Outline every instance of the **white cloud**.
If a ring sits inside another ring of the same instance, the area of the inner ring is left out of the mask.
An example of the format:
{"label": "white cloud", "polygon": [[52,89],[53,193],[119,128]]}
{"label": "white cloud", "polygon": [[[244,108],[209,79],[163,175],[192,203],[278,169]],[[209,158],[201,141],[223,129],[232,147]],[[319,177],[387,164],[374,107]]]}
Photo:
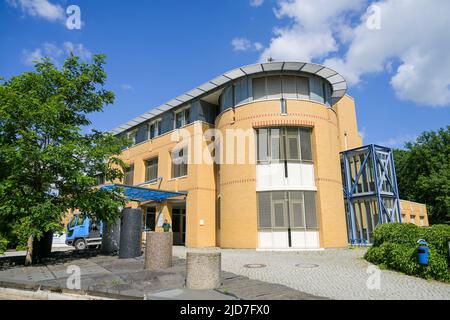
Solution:
{"label": "white cloud", "polygon": [[252,43],[249,39],[240,37],[232,39],[231,44],[233,48],[234,51],[249,51],[251,50],[256,51],[260,51],[264,48],[262,44],[260,42],[256,42]]}
{"label": "white cloud", "polygon": [[[363,75],[384,72],[392,74],[390,84],[399,99],[412,101],[420,105],[437,106],[450,106],[450,40],[450,30],[448,20],[450,9],[450,0],[436,0],[432,2],[425,0],[382,0],[378,1],[356,0],[278,0],[274,12],[281,22],[288,22],[287,26],[274,28],[274,34],[269,45],[261,54],[260,61],[265,61],[269,57],[279,60],[296,60],[322,63],[343,74],[351,85],[360,84]],[[380,9],[380,30],[367,28],[367,21],[372,12],[366,12],[370,3]]]}
{"label": "white cloud", "polygon": [[244,38],[234,38],[233,40],[232,38],[231,45],[233,46],[233,50],[236,51],[246,51],[250,49],[251,49],[252,46],[250,41],[248,39]]}
{"label": "white cloud", "polygon": [[129,84],[121,84],[121,89],[125,91],[130,91],[134,90],[134,87]]}
{"label": "white cloud", "polygon": [[361,138],[361,139],[365,140],[363,139],[367,138],[367,136],[366,127],[363,127],[358,133]]}
{"label": "white cloud", "polygon": [[29,65],[34,65],[36,61],[40,60],[44,57],[50,58],[55,64],[60,65],[62,62],[62,60],[68,57],[70,53],[80,57],[81,60],[88,60],[92,57],[92,53],[81,43],[64,42],[63,44],[59,46],[53,43],[44,43],[40,47],[33,50],[23,50],[22,55],[22,60],[24,64]]}
{"label": "white cloud", "polygon": [[404,134],[389,139],[378,143],[376,144],[380,145],[393,148],[403,148],[406,142],[413,142],[417,139],[418,135],[416,134]]}
{"label": "white cloud", "polygon": [[67,54],[72,52],[74,55],[78,56],[83,60],[87,60],[91,58],[92,54],[82,43],[79,43],[75,44],[71,42],[64,42],[63,45],[64,50]]}
{"label": "white cloud", "polygon": [[262,50],[264,47],[261,43],[257,42],[256,41],[253,45],[255,50],[258,51]]}
{"label": "white cloud", "polygon": [[346,25],[348,14],[361,9],[362,5],[362,1],[348,0],[331,1],[327,0],[278,0],[274,13],[278,19],[282,20],[287,18],[290,22],[287,27],[278,27],[274,28],[274,37],[271,39],[269,47],[265,49],[261,56],[260,61],[266,61],[270,56],[276,60],[296,60],[309,62],[314,60],[326,58],[330,53],[337,52],[339,48],[338,38],[348,41],[349,37],[349,29]]}
{"label": "white cloud", "polygon": [[56,21],[61,21],[65,20],[65,14],[64,10],[61,6],[57,4],[53,4],[47,0],[7,0],[7,3],[16,8],[20,8],[24,13],[35,17],[39,17],[53,22]]}
{"label": "white cloud", "polygon": [[250,0],[250,6],[254,7],[258,7],[262,5],[264,2],[264,0]]}
{"label": "white cloud", "polygon": [[40,48],[38,48],[33,51],[24,50],[23,53],[22,61],[27,65],[33,65],[44,57]]}

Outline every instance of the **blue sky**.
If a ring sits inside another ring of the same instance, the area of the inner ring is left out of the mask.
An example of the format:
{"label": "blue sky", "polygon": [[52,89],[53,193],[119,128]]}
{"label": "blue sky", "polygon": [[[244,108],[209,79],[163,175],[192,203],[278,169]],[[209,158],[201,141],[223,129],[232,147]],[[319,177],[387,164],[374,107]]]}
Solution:
{"label": "blue sky", "polygon": [[[245,0],[222,1],[206,0],[184,1],[121,1],[91,0],[80,1],[34,0],[0,0],[0,76],[7,78],[33,68],[29,62],[30,58],[49,54],[61,62],[69,48],[86,57],[96,53],[105,53],[107,57],[108,88],[116,93],[115,105],[106,107],[104,113],[92,115],[93,127],[103,130],[111,129],[230,69],[264,60],[268,54],[277,60],[292,59],[328,64],[351,79],[348,93],[355,98],[359,129],[363,134],[365,143],[378,143],[397,147],[426,130],[434,130],[450,124],[450,101],[443,91],[441,99],[433,98],[432,93],[442,89],[430,87],[430,97],[418,96],[416,87],[421,85],[415,78],[427,74],[420,50],[427,44],[417,45],[417,50],[411,51],[415,44],[414,39],[394,52],[388,52],[381,44],[378,56],[371,56],[375,48],[369,47],[355,58],[354,49],[367,45],[362,42],[361,20],[371,2],[361,0],[358,7],[346,0],[328,1],[329,5],[341,2],[329,10],[323,10],[314,4],[326,1],[292,0],[253,1]],[[80,6],[82,23],[81,30],[68,30],[65,25],[65,9],[72,4]],[[380,3],[386,16],[386,30],[377,30],[386,41],[397,41],[382,33],[392,34],[389,18],[397,8],[387,0]],[[329,18],[325,23],[312,18],[308,23],[308,16],[323,15]],[[438,78],[426,83],[439,83],[439,79],[449,80],[443,69]],[[378,62],[369,68],[361,67],[360,60]],[[320,36],[323,40],[318,47],[308,45]],[[306,17],[304,8],[310,9]],[[446,83],[442,91],[450,88]],[[378,42],[375,37],[371,44]],[[434,28],[444,28],[439,24]]]}

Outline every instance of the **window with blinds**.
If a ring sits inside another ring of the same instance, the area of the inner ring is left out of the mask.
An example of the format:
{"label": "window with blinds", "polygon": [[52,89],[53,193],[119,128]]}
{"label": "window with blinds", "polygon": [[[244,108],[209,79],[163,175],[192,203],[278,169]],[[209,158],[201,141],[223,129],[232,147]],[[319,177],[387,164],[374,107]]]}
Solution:
{"label": "window with blinds", "polygon": [[137,144],[146,141],[148,138],[148,125],[149,124],[146,123],[142,124],[137,128],[135,138],[135,143]]}
{"label": "window with blinds", "polygon": [[145,181],[149,181],[154,180],[157,178],[158,172],[158,158],[152,158],[154,159],[150,159],[145,162],[146,173],[145,177]]}
{"label": "window with blinds", "polygon": [[124,175],[124,184],[127,185],[133,185],[134,177],[134,165],[130,165],[126,170],[125,168]]}
{"label": "window with blinds", "polygon": [[182,177],[187,175],[188,157],[187,151],[187,147],[172,151],[172,178]]}
{"label": "window with blinds", "polygon": [[307,77],[303,77],[288,75],[276,75],[257,78],[253,78],[252,82],[253,94],[253,100],[282,98],[291,99],[310,99],[309,79]]}
{"label": "window with blinds", "polygon": [[161,135],[161,120],[157,120],[152,122],[151,122],[149,126],[149,135],[150,139],[152,139],[160,135]]}
{"label": "window with blinds", "polygon": [[293,162],[312,161],[311,140],[311,129],[298,127],[283,127],[281,128],[263,128],[257,129],[257,157],[258,163],[263,163],[267,164],[272,163],[277,163],[283,161]]}
{"label": "window with blinds", "polygon": [[271,191],[267,192],[258,192],[258,225],[259,229],[295,229],[314,230],[318,228],[316,213],[316,192],[312,191]]}

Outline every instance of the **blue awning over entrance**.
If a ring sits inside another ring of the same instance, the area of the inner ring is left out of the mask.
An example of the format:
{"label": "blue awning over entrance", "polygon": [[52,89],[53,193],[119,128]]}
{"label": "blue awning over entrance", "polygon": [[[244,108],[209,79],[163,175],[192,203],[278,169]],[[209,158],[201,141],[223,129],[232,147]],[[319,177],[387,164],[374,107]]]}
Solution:
{"label": "blue awning over entrance", "polygon": [[101,187],[101,189],[108,190],[113,190],[119,188],[124,189],[124,193],[127,199],[133,201],[143,202],[152,201],[157,201],[159,202],[169,198],[181,196],[185,196],[187,193],[152,189],[141,187],[124,185],[120,184],[108,184],[110,185],[105,185]]}

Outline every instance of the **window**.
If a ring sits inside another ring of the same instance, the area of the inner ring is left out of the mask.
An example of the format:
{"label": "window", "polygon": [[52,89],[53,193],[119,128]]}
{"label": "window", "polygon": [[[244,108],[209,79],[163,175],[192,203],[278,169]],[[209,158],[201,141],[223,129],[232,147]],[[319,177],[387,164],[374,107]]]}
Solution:
{"label": "window", "polygon": [[127,133],[127,139],[131,140],[131,144],[133,145],[136,144],[136,130],[133,130]]}
{"label": "window", "polygon": [[69,228],[71,228],[75,227],[76,223],[77,223],[78,215],[74,215],[72,219],[70,220],[69,224]]}
{"label": "window", "polygon": [[134,165],[130,165],[126,170],[125,168],[124,175],[124,184],[127,185],[133,185],[134,171]]}
{"label": "window", "polygon": [[229,85],[231,86],[226,87],[220,97],[220,111],[223,111],[229,108],[234,106],[233,97],[233,86]]}
{"label": "window", "polygon": [[264,77],[262,78],[257,78],[253,79],[252,88],[253,86],[253,99],[256,100],[261,99],[266,97],[266,78]]}
{"label": "window", "polygon": [[185,108],[175,113],[175,120],[174,118],[175,124],[174,123],[175,129],[180,128],[190,123],[189,119],[190,117],[190,110],[189,108]]}
{"label": "window", "polygon": [[286,158],[289,160],[294,160],[300,161],[300,136],[297,128],[295,128],[289,127],[291,128],[286,128]]}
{"label": "window", "polygon": [[267,77],[267,85],[266,83],[267,89],[267,98],[270,99],[275,99],[281,97],[282,90],[281,89],[281,76],[269,76],[271,77]]}
{"label": "window", "polygon": [[285,115],[287,114],[286,107],[286,100],[285,98],[281,98],[280,103],[281,114]]}
{"label": "window", "polygon": [[96,176],[97,182],[98,185],[102,185],[105,184],[106,180],[105,179],[105,175],[103,174],[99,174]]}
{"label": "window", "polygon": [[283,127],[281,128],[262,128],[257,130],[257,153],[258,163],[275,163],[283,161],[293,162],[312,161],[311,140],[311,130],[307,128],[291,127]]}
{"label": "window", "polygon": [[180,149],[172,151],[172,178],[182,177],[187,175],[187,165],[188,159],[187,148],[185,147]]}
{"label": "window", "polygon": [[154,207],[147,207],[146,212],[144,224],[145,231],[155,231],[156,221],[156,207],[152,206]]}
{"label": "window", "polygon": [[282,129],[275,128],[271,128],[269,132],[270,132],[270,145],[269,143],[270,148],[269,152],[272,161],[277,162],[280,160],[283,160],[284,157],[281,155],[284,154],[282,144],[283,141],[282,136]]}
{"label": "window", "polygon": [[161,120],[159,119],[154,121],[149,124],[149,138],[152,139],[160,135],[161,135]]}
{"label": "window", "polygon": [[309,83],[309,79],[305,77],[297,77],[297,95],[298,99],[310,99],[310,92]]}
{"label": "window", "polygon": [[410,218],[410,223],[415,224],[416,223],[415,220],[415,215],[411,215]]}
{"label": "window", "polygon": [[300,137],[301,155],[301,159],[304,161],[312,161],[312,157],[311,138],[311,130],[306,128],[300,128],[299,131]]}
{"label": "window", "polygon": [[258,161],[263,162],[268,162],[269,160],[269,152],[268,139],[269,129],[265,128],[264,128],[257,130],[257,144],[258,156],[257,154]]}
{"label": "window", "polygon": [[83,215],[79,215],[77,222],[77,226],[80,226],[84,224],[85,217]]}
{"label": "window", "polygon": [[311,191],[272,191],[270,192],[258,192],[258,225],[260,229],[285,229],[289,228],[294,229],[317,229],[318,225],[317,222],[316,213],[315,192]]}
{"label": "window", "polygon": [[327,98],[327,93],[326,86],[325,82],[322,82],[322,90],[323,102],[326,103],[328,99]]}
{"label": "window", "polygon": [[158,172],[158,158],[155,158],[145,161],[146,172],[145,175],[145,181],[149,181],[154,180],[157,178]]}
{"label": "window", "polygon": [[252,82],[253,92],[253,100],[264,99],[274,99],[278,98],[293,99],[310,99],[309,78],[290,75],[285,75],[281,76],[272,76],[257,78],[253,78]]}
{"label": "window", "polygon": [[147,123],[143,123],[137,128],[135,138],[135,144],[140,143],[145,141],[148,140],[148,132],[149,128]]}
{"label": "window", "polygon": [[420,226],[424,226],[424,217],[422,216],[420,216]]}
{"label": "window", "polygon": [[293,76],[283,76],[282,79],[282,87],[283,97],[287,99],[297,99],[296,80],[297,77]]}
{"label": "window", "polygon": [[244,77],[242,78],[236,82],[235,89],[235,104],[238,104],[244,102],[248,99],[249,95],[248,90],[248,78],[246,77]]}

